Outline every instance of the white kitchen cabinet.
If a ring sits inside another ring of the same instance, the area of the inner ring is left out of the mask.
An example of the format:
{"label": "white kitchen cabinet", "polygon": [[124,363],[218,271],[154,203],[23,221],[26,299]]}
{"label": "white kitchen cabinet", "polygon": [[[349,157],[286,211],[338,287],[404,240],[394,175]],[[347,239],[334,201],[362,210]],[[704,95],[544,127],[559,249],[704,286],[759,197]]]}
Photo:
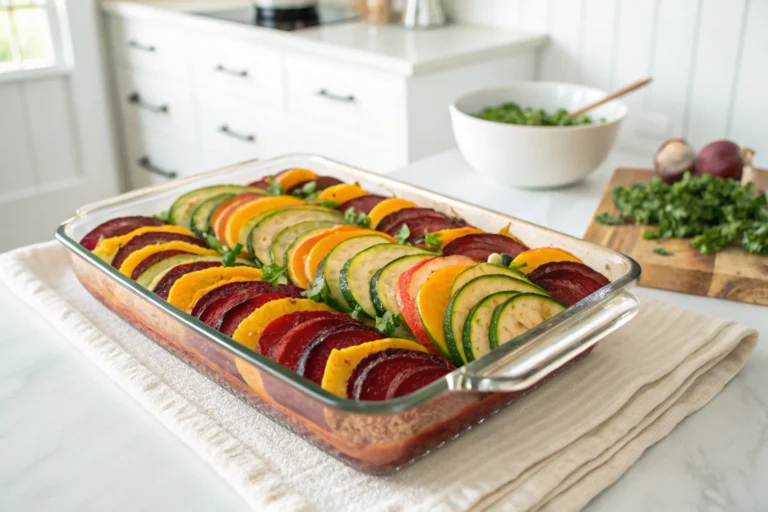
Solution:
{"label": "white kitchen cabinet", "polygon": [[116,90],[130,182],[133,187],[166,179],[160,171],[171,170],[180,174],[224,166],[254,158],[268,158],[287,153],[316,153],[376,172],[390,172],[410,162],[454,145],[447,104],[458,95],[475,89],[533,78],[535,49],[545,40],[539,36],[456,26],[427,31],[408,31],[395,26],[373,27],[354,22],[288,33],[250,26],[215,22],[174,9],[131,1],[106,1]]}

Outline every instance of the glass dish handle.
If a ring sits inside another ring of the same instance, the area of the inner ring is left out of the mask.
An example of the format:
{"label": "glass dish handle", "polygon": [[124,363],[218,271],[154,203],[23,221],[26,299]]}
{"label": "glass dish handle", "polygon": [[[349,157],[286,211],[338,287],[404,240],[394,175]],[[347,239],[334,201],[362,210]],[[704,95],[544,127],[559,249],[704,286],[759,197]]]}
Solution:
{"label": "glass dish handle", "polygon": [[545,331],[522,344],[509,346],[501,346],[498,350],[504,352],[496,360],[477,366],[482,360],[471,363],[447,377],[449,389],[453,391],[506,392],[520,391],[529,388],[553,372],[593,347],[598,341],[625,324],[636,315],[639,308],[639,300],[629,292],[621,291],[605,302],[594,305],[593,313],[583,318],[573,317]]}

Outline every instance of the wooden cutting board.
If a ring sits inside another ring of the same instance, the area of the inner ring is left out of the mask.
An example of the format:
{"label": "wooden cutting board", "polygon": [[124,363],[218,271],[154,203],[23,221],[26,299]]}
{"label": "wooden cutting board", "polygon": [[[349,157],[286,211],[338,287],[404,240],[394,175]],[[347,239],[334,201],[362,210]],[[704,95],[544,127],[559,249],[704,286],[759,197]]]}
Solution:
{"label": "wooden cutting board", "polygon": [[[642,233],[649,228],[635,225],[609,226],[596,223],[594,216],[584,235],[585,239],[617,250],[634,258],[642,266],[641,286],[670,290],[691,294],[720,298],[748,303],[768,305],[768,256],[753,256],[738,247],[730,247],[714,255],[704,255],[689,247],[687,239],[643,240]],[[620,168],[615,170],[594,214],[606,212],[613,214],[619,213],[613,204],[611,193],[615,187],[649,180],[653,174],[650,170]],[[758,189],[768,190],[768,171],[758,171],[755,184]],[[673,254],[669,256],[656,255],[652,250],[660,246]]]}

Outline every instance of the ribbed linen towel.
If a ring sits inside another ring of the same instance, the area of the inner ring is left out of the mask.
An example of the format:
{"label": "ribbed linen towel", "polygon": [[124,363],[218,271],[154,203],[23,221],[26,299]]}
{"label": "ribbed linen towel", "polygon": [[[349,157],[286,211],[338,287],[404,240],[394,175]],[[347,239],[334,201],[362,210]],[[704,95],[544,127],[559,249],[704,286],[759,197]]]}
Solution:
{"label": "ribbed linen towel", "polygon": [[614,482],[640,457],[644,450],[668,434],[683,419],[705,405],[740,371],[757,342],[757,332],[730,321],[705,316],[652,300],[643,300],[640,312],[634,320],[604,340],[591,355],[545,385],[431,455],[393,475],[377,478],[356,472],[318,450],[237,399],[127,325],[89,295],[69,270],[64,248],[53,241],[0,255],[0,277],[18,296],[47,319],[70,341],[213,467],[254,509],[279,511],[310,510],[336,511],[577,510]]}

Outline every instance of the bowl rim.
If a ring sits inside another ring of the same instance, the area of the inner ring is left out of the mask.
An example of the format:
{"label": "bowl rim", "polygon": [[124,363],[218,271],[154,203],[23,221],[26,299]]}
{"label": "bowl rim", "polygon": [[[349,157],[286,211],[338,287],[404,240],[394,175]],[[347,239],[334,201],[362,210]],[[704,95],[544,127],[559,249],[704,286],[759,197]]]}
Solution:
{"label": "bowl rim", "polygon": [[543,88],[571,87],[584,91],[595,92],[604,96],[610,94],[602,90],[589,86],[568,82],[544,81],[532,81],[515,81],[503,86],[490,87],[476,90],[463,94],[453,100],[449,106],[449,111],[453,114],[459,115],[474,122],[490,125],[507,127],[513,129],[536,131],[543,130],[553,132],[571,131],[597,129],[621,123],[628,113],[627,104],[618,99],[611,100],[608,104],[615,103],[620,107],[620,113],[615,119],[602,123],[596,123],[571,126],[543,126],[514,124],[488,120],[479,118],[460,109],[456,104],[469,97],[478,94],[490,92],[505,91],[518,87],[535,88]]}

